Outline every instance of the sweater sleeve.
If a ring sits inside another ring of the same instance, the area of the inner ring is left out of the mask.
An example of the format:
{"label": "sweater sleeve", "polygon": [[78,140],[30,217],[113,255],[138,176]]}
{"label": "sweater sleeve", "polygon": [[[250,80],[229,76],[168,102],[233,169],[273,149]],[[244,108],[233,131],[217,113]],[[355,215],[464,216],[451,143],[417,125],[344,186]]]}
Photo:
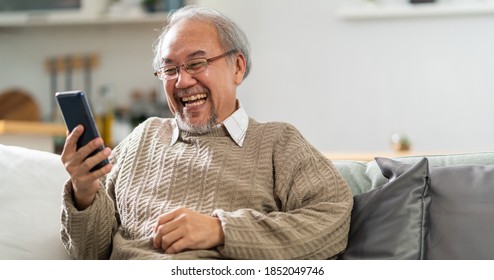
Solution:
{"label": "sweater sleeve", "polygon": [[63,195],[61,219],[62,224],[61,231],[61,239],[63,244],[73,258],[80,259],[108,259],[111,253],[112,237],[117,228],[113,201],[108,196],[101,183],[95,199],[92,205],[80,212],[74,204],[72,184],[70,180],[65,185]]}
{"label": "sweater sleeve", "polygon": [[218,249],[224,256],[235,259],[324,259],[333,258],[345,249],[347,243],[353,199],[349,187],[331,162],[307,142],[293,126],[287,125],[275,142],[273,150],[274,180],[273,192],[279,208],[276,212],[264,213],[250,209],[241,209],[231,212],[216,210],[213,214],[221,220],[225,236],[225,244]]}
{"label": "sweater sleeve", "polygon": [[100,179],[100,186],[93,204],[81,212],[75,207],[72,184],[70,179],[66,182],[62,196],[61,231],[61,239],[63,244],[72,257],[79,259],[107,259],[111,257],[113,242],[113,238],[117,231],[120,224],[120,216],[117,210],[115,189],[115,185],[127,153],[128,147],[135,147],[135,142],[140,141],[143,131],[154,121],[158,118],[150,118],[136,127],[132,132],[113,149],[109,159],[113,166],[112,171],[108,174]]}
{"label": "sweater sleeve", "polygon": [[109,259],[111,255],[112,249],[113,237],[118,229],[119,223],[119,216],[116,208],[114,186],[119,170],[121,167],[119,163],[124,154],[128,143],[132,138],[132,133],[114,148],[109,159],[113,166],[112,171],[107,175],[101,178],[99,182],[100,186],[93,204],[81,212],[75,206],[72,184],[70,178],[66,183],[63,190],[62,199],[61,228],[61,239],[63,244],[72,257],[79,259]]}

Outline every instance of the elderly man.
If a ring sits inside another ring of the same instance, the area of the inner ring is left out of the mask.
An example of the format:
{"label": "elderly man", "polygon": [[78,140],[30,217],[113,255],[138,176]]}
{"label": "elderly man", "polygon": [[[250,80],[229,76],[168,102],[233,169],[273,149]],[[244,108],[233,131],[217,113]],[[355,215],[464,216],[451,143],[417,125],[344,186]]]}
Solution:
{"label": "elderly man", "polygon": [[[170,109],[175,115],[174,119],[151,118],[142,123],[112,151],[108,148],[91,157],[85,158],[103,142],[99,137],[77,151],[76,142],[84,129],[81,125],[68,135],[62,156],[62,160],[71,177],[64,187],[61,237],[64,245],[74,258],[81,259],[332,259],[346,247],[352,203],[352,195],[347,185],[330,161],[308,143],[294,127],[285,123],[260,123],[248,117],[236,97],[236,89],[248,74],[251,66],[247,38],[234,22],[212,9],[194,6],[186,6],[172,14],[155,47],[155,75],[162,81]],[[111,163],[93,172],[88,171],[105,158],[109,158]]]}

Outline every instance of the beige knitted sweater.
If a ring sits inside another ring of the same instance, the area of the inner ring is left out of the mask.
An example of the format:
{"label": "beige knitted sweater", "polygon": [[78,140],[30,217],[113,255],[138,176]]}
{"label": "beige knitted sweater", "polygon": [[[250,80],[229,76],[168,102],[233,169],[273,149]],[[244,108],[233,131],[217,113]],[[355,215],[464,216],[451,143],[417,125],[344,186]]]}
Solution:
{"label": "beige knitted sweater", "polygon": [[[353,199],[349,188],[332,163],[307,142],[293,126],[283,123],[259,123],[251,119],[243,145],[239,147],[229,136],[224,128],[220,127],[205,135],[192,135],[182,132],[179,139],[174,145],[170,145],[174,122],[170,119],[150,118],[139,126],[113,150],[111,161],[115,164],[112,170],[102,182],[94,203],[83,211],[78,211],[74,206],[70,180],[64,185],[61,238],[64,245],[73,257],[79,259],[324,259],[334,257],[346,247]],[[216,216],[221,220],[225,238],[224,245],[206,250],[194,250],[172,255],[163,253],[152,246],[153,229],[157,216],[181,205],[201,213]]]}

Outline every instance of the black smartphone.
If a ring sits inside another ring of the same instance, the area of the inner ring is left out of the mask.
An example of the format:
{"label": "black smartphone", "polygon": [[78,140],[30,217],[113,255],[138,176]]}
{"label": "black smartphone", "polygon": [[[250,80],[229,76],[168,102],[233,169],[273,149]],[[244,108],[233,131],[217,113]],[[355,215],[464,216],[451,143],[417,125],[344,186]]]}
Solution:
{"label": "black smartphone", "polygon": [[[70,133],[79,124],[83,125],[84,129],[83,133],[77,142],[77,150],[92,140],[100,136],[91,110],[85,94],[81,91],[64,91],[62,92],[57,92],[55,96],[68,130]],[[106,159],[98,164],[90,170],[91,172],[100,168],[109,163],[108,159]],[[92,156],[98,152],[104,149],[104,144],[92,152],[88,157]]]}

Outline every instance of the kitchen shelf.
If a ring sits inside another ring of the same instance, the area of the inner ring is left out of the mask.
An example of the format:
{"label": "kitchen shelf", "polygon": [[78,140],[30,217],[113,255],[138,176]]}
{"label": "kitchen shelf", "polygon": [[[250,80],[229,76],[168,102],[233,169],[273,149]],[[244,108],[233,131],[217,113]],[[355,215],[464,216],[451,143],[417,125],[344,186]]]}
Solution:
{"label": "kitchen shelf", "polygon": [[78,13],[54,13],[12,13],[0,14],[0,28],[27,27],[50,26],[71,26],[94,25],[112,25],[131,24],[154,23],[166,22],[168,14],[163,12],[153,13],[145,13],[133,15],[91,15],[91,16]]}
{"label": "kitchen shelf", "polygon": [[0,145],[7,145],[18,146],[50,152],[55,152],[54,137],[65,137],[66,130],[65,125],[58,123],[47,123],[31,121],[0,120]]}
{"label": "kitchen shelf", "polygon": [[40,135],[51,136],[65,136],[66,130],[65,126],[63,124],[55,123],[46,123],[30,121],[22,121],[4,120],[0,120],[0,135],[9,134],[26,134],[40,136]]}
{"label": "kitchen shelf", "polygon": [[445,3],[415,4],[385,4],[381,5],[377,4],[367,4],[348,6],[343,6],[338,9],[338,14],[341,18],[351,20],[362,20],[375,19],[398,18],[423,17],[457,16],[478,15],[494,15],[494,1],[473,1],[470,3]]}

